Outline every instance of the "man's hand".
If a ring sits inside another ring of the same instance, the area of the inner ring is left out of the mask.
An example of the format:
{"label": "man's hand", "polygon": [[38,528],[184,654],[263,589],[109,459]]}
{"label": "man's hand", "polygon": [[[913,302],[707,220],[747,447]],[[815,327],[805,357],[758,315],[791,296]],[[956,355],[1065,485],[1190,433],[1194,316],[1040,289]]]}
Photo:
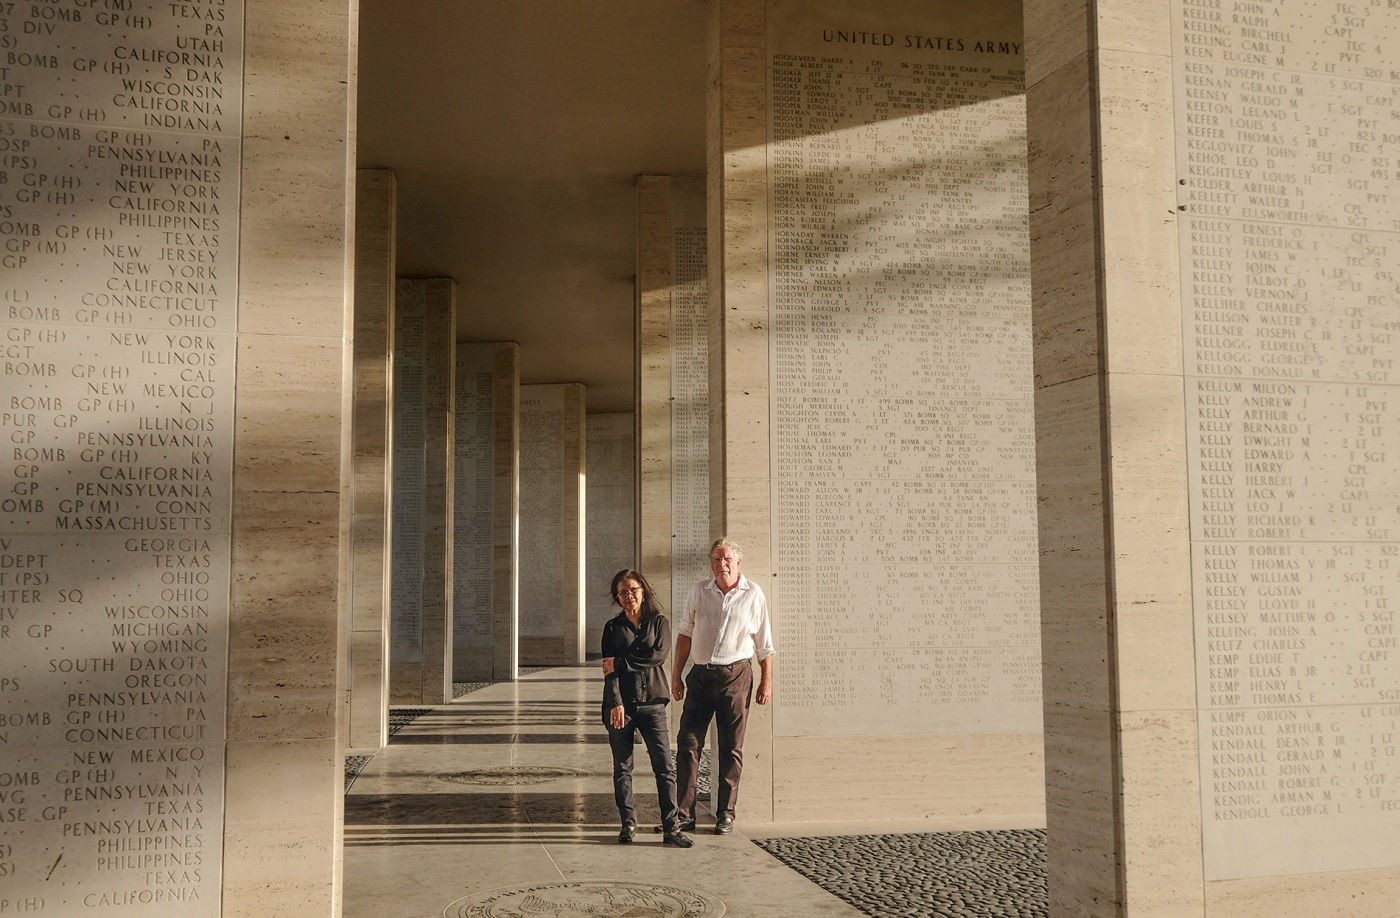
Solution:
{"label": "man's hand", "polygon": [[672,673],[671,685],[672,695],[675,700],[683,700],[685,695],[685,688],[683,680],[679,673]]}
{"label": "man's hand", "polygon": [[613,674],[615,670],[615,662],[613,657],[604,657],[601,659],[602,669],[604,676],[608,676]]}
{"label": "man's hand", "polygon": [[773,693],[773,668],[774,654],[770,654],[760,661],[760,678],[755,698],[758,704],[765,705],[771,701]]}
{"label": "man's hand", "polygon": [[622,729],[625,725],[626,721],[625,708],[621,705],[617,705],[610,711],[609,715],[610,725],[615,729]]}

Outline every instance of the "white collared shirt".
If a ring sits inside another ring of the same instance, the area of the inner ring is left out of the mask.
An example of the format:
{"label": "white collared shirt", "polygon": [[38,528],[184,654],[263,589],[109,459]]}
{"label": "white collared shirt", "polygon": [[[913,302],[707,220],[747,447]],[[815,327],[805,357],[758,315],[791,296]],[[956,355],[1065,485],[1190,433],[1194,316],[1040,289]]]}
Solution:
{"label": "white collared shirt", "polygon": [[766,597],[760,587],[741,575],[738,584],[726,594],[722,592],[713,578],[698,582],[691,590],[677,627],[678,634],[689,636],[692,642],[689,659],[691,663],[727,665],[756,657],[761,661],[775,652],[772,641],[770,616]]}

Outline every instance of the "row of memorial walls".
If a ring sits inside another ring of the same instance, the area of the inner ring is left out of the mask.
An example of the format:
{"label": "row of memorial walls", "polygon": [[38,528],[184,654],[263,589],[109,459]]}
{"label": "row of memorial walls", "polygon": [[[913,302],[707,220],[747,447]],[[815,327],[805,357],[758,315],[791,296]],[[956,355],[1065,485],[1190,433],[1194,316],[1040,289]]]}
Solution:
{"label": "row of memorial walls", "polygon": [[642,569],[670,613],[677,615],[693,583],[710,575],[707,558],[710,539],[709,513],[708,292],[706,272],[705,181],[703,177],[642,176],[639,180],[638,293],[638,391],[640,447],[640,550]]}
{"label": "row of memorial walls", "polygon": [[396,705],[442,704],[452,701],[452,635],[451,608],[453,537],[455,355],[455,282],[449,278],[398,278],[396,287],[394,323],[392,451],[393,483],[391,538],[391,699]]}
{"label": "row of memorial walls", "polygon": [[347,753],[359,755],[374,754],[388,742],[389,696],[390,571],[389,567],[391,443],[392,368],[396,246],[396,178],[391,170],[361,169],[356,171],[355,246],[352,358],[353,376],[351,503],[351,568],[348,588],[351,624],[345,687],[348,725]]}
{"label": "row of memorial walls", "polygon": [[512,342],[460,343],[456,345],[455,460],[454,537],[452,611],[453,632],[452,665],[454,682],[512,681],[518,676],[517,610],[520,418],[519,346]]}
{"label": "row of memorial walls", "polygon": [[0,129],[4,182],[0,203],[5,451],[0,466],[0,815],[0,909],[57,915],[227,916],[332,913],[338,905],[344,603],[347,444],[346,355],[352,131],[346,86],[354,84],[351,6],[315,0],[230,0],[199,19],[168,3],[128,0],[104,5],[24,4],[5,8]]}
{"label": "row of memorial walls", "polygon": [[1385,4],[1263,4],[1237,0],[1095,5],[1088,16],[1030,0],[1025,21],[1036,42],[1028,56],[1035,341],[1045,659],[1047,790],[1051,914],[1262,916],[1287,914],[1390,915],[1400,886],[1400,850],[1394,843],[1395,810],[1400,809],[1400,681],[1392,607],[1400,561],[1400,482],[1391,471],[1400,402],[1392,361],[1398,287],[1389,251],[1400,243],[1391,196],[1400,193],[1395,157],[1396,71],[1387,52],[1400,29],[1400,10]]}
{"label": "row of memorial walls", "polygon": [[601,656],[601,637],[604,624],[620,610],[610,593],[611,578],[621,569],[636,569],[637,546],[636,415],[632,412],[591,414],[586,417],[586,537],[584,591],[585,623],[585,656]]}
{"label": "row of memorial walls", "polygon": [[1018,3],[836,2],[832,0],[719,0],[712,4],[709,193],[711,298],[712,530],[736,537],[745,549],[745,572],[769,592],[775,621],[777,689],[771,709],[755,708],[746,743],[744,818],[784,821],[955,818],[972,825],[1039,825],[1044,815],[1021,11]]}
{"label": "row of memorial walls", "polygon": [[585,388],[579,383],[520,386],[520,514],[519,661],[522,666],[579,665],[585,661],[584,552],[586,450],[585,425]]}

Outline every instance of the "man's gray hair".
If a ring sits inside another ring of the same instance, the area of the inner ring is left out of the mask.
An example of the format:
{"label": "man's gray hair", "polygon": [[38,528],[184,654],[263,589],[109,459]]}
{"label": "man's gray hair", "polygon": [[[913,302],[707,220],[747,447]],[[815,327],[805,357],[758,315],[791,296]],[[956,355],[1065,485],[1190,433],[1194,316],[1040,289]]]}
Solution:
{"label": "man's gray hair", "polygon": [[711,556],[716,549],[725,548],[730,549],[738,559],[742,560],[743,556],[743,552],[741,546],[734,540],[727,537],[721,537],[713,542],[709,550]]}

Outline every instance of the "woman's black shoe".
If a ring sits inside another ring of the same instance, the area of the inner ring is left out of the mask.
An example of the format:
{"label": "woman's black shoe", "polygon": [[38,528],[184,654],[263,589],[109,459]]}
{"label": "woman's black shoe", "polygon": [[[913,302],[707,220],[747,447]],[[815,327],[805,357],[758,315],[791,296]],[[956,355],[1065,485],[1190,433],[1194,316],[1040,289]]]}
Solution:
{"label": "woman's black shoe", "polygon": [[624,825],[621,830],[618,836],[618,843],[623,844],[633,843],[635,827],[631,825]]}
{"label": "woman's black shoe", "polygon": [[678,831],[664,835],[663,844],[683,848],[688,848],[692,847],[694,843],[692,839]]}

